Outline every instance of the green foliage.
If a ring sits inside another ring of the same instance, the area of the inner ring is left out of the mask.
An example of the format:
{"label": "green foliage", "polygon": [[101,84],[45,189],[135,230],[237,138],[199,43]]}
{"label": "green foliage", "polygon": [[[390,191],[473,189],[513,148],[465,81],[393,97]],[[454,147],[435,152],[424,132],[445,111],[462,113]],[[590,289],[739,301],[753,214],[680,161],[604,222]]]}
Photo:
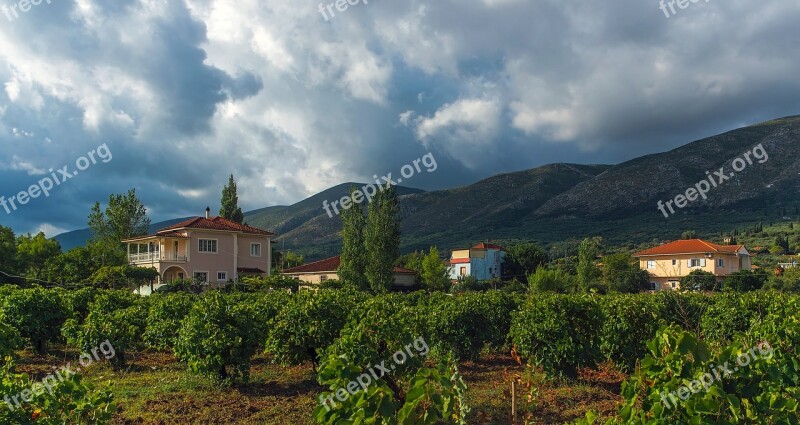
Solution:
{"label": "green foliage", "polygon": [[[15,234],[11,228],[0,225],[0,272],[9,273],[17,273],[17,240]],[[6,281],[7,277],[2,273],[0,273],[0,284]]]}
{"label": "green foliage", "polygon": [[82,324],[75,319],[71,319],[65,324],[62,332],[70,344],[74,345],[84,353],[88,353],[105,343],[110,343],[116,353],[109,359],[114,368],[124,368],[127,363],[127,353],[142,346],[141,337],[145,331],[148,314],[148,309],[144,302],[136,298],[129,298],[127,293],[119,291],[109,291],[99,295],[89,305],[89,312]]}
{"label": "green foliage", "polygon": [[510,336],[520,355],[528,359],[534,366],[542,367],[547,374],[561,374],[573,377],[577,375],[577,368],[594,365],[600,357],[599,340],[602,324],[602,312],[596,300],[588,295],[537,295],[530,297],[521,309],[514,314],[510,332]]}
{"label": "green foliage", "polygon": [[61,298],[57,292],[37,287],[38,288],[16,290],[6,296],[0,308],[8,323],[18,330],[22,336],[37,352],[42,354],[46,352],[47,344],[56,341],[61,333],[61,328],[68,316]]}
{"label": "green foliage", "polygon": [[282,363],[299,365],[306,361],[311,361],[315,368],[326,348],[332,344],[347,321],[349,312],[366,298],[363,294],[346,290],[321,290],[317,292],[302,291],[290,298],[284,307],[276,316],[266,342],[266,350]]}
{"label": "green foliage", "polygon": [[600,283],[601,272],[596,263],[602,251],[603,243],[603,239],[599,237],[590,238],[584,239],[579,246],[577,272],[579,284],[582,291],[587,292],[593,290],[602,290],[602,286]]}
{"label": "green foliage", "polygon": [[422,280],[426,287],[430,291],[440,291],[445,292],[450,289],[450,280],[448,266],[441,260],[439,250],[435,247],[431,247],[428,254],[422,259],[421,266],[421,270]]}
{"label": "green foliage", "polygon": [[649,273],[645,270],[641,270],[639,266],[639,262],[630,255],[626,253],[606,255],[603,260],[604,266],[602,272],[603,281],[612,292],[629,293],[637,293],[649,289]]}
{"label": "green foliage", "polygon": [[131,189],[125,194],[111,194],[105,211],[101,210],[100,202],[95,203],[88,218],[88,225],[92,232],[92,241],[95,245],[95,252],[103,257],[101,266],[113,265],[121,265],[125,263],[125,256],[121,241],[130,238],[147,235],[151,222],[147,215],[147,211],[142,202],[137,198],[135,189]]}
{"label": "green foliage", "polygon": [[539,267],[534,274],[528,276],[528,283],[529,287],[532,292],[544,293],[548,292],[555,293],[565,293],[574,292],[577,286],[577,281],[575,277],[567,273],[560,268],[549,269],[544,267]]}
{"label": "green foliage", "polygon": [[296,278],[280,274],[268,276],[245,276],[240,279],[239,284],[234,284],[229,286],[238,288],[243,286],[252,291],[258,291],[287,290],[293,292],[297,292],[302,282]]}
{"label": "green foliage", "polygon": [[13,409],[6,403],[0,403],[0,423],[7,424],[30,425],[97,424],[109,424],[116,409],[110,389],[98,390],[91,384],[83,382],[80,375],[67,375],[61,380],[48,379],[49,389],[25,374],[16,373],[13,363],[6,360],[0,366],[0,393],[8,396],[19,395],[26,391],[33,391],[30,402],[25,402],[18,397],[20,403],[19,408],[12,400]]}
{"label": "green foliage", "polygon": [[211,291],[195,302],[179,330],[175,351],[178,358],[187,363],[191,371],[208,376],[226,384],[241,378],[246,383],[249,379],[250,363],[259,346],[260,330],[251,325],[250,311],[233,303],[229,297],[217,291]]}
{"label": "green foliage", "polygon": [[696,269],[680,279],[681,289],[693,291],[720,291],[721,286],[714,274],[704,270]]}
{"label": "green foliage", "polygon": [[221,206],[219,214],[222,217],[240,224],[244,222],[244,215],[241,208],[238,205],[237,185],[233,176],[231,173],[227,185],[222,189]]}
{"label": "green foliage", "polygon": [[371,289],[375,293],[383,293],[388,291],[394,282],[393,265],[399,256],[400,232],[399,205],[397,192],[394,186],[381,188],[368,206],[368,213],[364,230],[364,248],[366,252],[365,274]]}
{"label": "green foliage", "polygon": [[426,328],[425,337],[440,353],[452,355],[455,359],[470,360],[478,359],[484,346],[496,349],[506,346],[511,322],[512,312],[518,306],[513,296],[497,291],[467,293],[456,296],[449,296],[442,294],[434,295],[424,303],[417,307],[419,317],[425,317]]}
{"label": "green foliage", "polygon": [[[340,216],[342,220],[342,250],[338,272],[342,281],[353,285],[355,289],[364,290],[369,290],[369,284],[366,277],[366,268],[368,260],[365,248],[365,233],[366,221],[361,204],[353,204],[349,209],[345,209],[341,212]],[[351,200],[359,189],[353,187],[351,190]]]}
{"label": "green foliage", "polygon": [[20,236],[17,241],[17,261],[19,268],[25,272],[30,277],[37,279],[43,278],[42,274],[48,259],[58,256],[61,252],[60,244],[54,240],[47,239],[43,232],[39,232],[36,236],[26,235]]}
{"label": "green foliage", "polygon": [[9,323],[4,314],[0,310],[0,360],[5,358],[8,356],[13,356],[15,351],[23,346],[23,341],[18,330]]}
{"label": "green foliage", "polygon": [[671,291],[662,291],[655,295],[663,309],[665,318],[668,324],[674,324],[697,335],[701,335],[701,321],[706,311],[713,301],[710,297],[701,294],[691,293],[682,293]]}
{"label": "green foliage", "polygon": [[622,424],[704,423],[725,424],[756,423],[798,423],[798,400],[800,393],[797,359],[781,353],[770,344],[780,347],[784,340],[781,335],[771,334],[771,338],[749,346],[743,341],[737,341],[714,354],[704,342],[697,340],[693,334],[676,327],[668,327],[660,330],[655,338],[648,343],[649,353],[641,363],[641,369],[623,384],[622,393],[624,401],[620,407],[619,418],[608,422]]}
{"label": "green foliage", "polygon": [[548,255],[538,245],[528,242],[514,244],[506,247],[506,253],[505,260],[502,267],[504,279],[508,279],[516,277],[521,279],[533,273],[542,266],[548,262]]}
{"label": "green foliage", "polygon": [[613,362],[622,371],[628,373],[633,371],[638,360],[644,357],[646,353],[646,342],[653,338],[660,327],[665,323],[662,306],[655,297],[647,296],[622,295],[609,295],[598,299],[603,313],[603,322],[600,337],[600,349],[604,357]]}
{"label": "green foliage", "polygon": [[762,270],[760,270],[755,272],[747,270],[743,270],[729,274],[725,279],[723,283],[723,289],[727,291],[744,292],[754,291],[762,288],[770,277]]}
{"label": "green foliage", "polygon": [[172,294],[156,294],[152,295],[153,299],[149,307],[143,338],[147,346],[160,350],[172,350],[177,343],[178,335],[183,319],[189,314],[195,301],[195,297],[182,293],[176,293]]}
{"label": "green foliage", "polygon": [[479,281],[475,276],[459,276],[455,283],[450,287],[450,292],[454,294],[459,293],[482,291],[488,289],[488,285],[483,282]]}

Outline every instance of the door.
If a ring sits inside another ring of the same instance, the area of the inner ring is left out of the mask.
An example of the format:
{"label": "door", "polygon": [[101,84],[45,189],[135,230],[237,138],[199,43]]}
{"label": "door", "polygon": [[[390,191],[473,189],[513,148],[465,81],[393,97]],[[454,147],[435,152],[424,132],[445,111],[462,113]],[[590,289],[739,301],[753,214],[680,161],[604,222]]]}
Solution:
{"label": "door", "polygon": [[177,261],[178,259],[179,242],[178,241],[174,241],[174,260]]}

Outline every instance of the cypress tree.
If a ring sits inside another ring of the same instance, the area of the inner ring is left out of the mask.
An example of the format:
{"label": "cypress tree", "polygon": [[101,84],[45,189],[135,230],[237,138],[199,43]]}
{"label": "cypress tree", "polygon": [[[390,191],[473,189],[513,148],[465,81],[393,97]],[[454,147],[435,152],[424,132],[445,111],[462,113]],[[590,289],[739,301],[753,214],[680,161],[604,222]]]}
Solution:
{"label": "cypress tree", "polygon": [[237,186],[233,175],[231,174],[227,185],[223,188],[221,202],[220,216],[240,224],[242,224],[244,220],[244,215],[241,209],[238,205],[238,201]]}

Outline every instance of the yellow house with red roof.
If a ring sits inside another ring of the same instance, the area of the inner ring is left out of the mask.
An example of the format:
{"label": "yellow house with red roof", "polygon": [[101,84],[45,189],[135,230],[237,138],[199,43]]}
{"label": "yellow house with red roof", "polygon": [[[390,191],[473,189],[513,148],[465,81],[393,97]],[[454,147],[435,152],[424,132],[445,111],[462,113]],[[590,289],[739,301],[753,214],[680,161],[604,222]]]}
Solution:
{"label": "yellow house with red roof", "polygon": [[713,274],[721,281],[728,275],[743,270],[751,270],[752,266],[750,254],[744,245],[719,245],[698,239],[676,241],[639,252],[633,255],[640,261],[640,268],[649,272],[652,289],[657,290],[675,290],[680,289],[680,279],[695,270],[703,270]]}
{"label": "yellow house with red roof", "polygon": [[236,281],[240,275],[269,275],[271,271],[271,242],[276,234],[220,217],[210,217],[210,209],[207,209],[205,217],[195,217],[160,230],[152,235],[122,240],[127,246],[129,264],[140,267],[150,267],[158,270],[161,283],[181,279],[194,279],[217,286]]}

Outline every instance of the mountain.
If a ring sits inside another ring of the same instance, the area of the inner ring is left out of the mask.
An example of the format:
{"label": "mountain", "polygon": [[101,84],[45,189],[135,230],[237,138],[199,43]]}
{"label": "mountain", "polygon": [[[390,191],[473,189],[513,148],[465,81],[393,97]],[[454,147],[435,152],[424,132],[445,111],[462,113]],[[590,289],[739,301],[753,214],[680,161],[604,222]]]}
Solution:
{"label": "mountain", "polygon": [[[53,238],[59,242],[63,251],[66,251],[79,246],[84,246],[91,238],[91,232],[89,228],[86,228],[63,233],[58,235]],[[151,223],[149,227],[149,233],[154,233],[158,230],[178,223],[187,219],[187,217],[155,223]]]}
{"label": "mountain", "polygon": [[[518,240],[534,240],[562,253],[571,249],[581,238],[599,235],[616,244],[637,244],[658,239],[676,239],[684,230],[696,230],[701,236],[710,238],[759,221],[781,221],[789,214],[796,221],[800,204],[800,117],[788,117],[739,129],[690,143],[671,151],[637,158],[615,166],[603,165],[552,164],[533,169],[494,176],[465,187],[428,192],[399,187],[402,237],[402,250],[426,249],[433,244],[445,250],[489,239],[502,243]],[[339,249],[341,222],[338,216],[328,217],[322,204],[342,198],[355,183],[345,183],[329,189],[291,206],[275,206],[248,212],[244,218],[249,224],[278,233],[277,244],[305,254],[310,259],[337,254]],[[728,179],[709,190],[705,200],[699,199],[666,218],[658,208],[658,201],[666,203],[722,168]],[[733,176],[732,162],[749,152],[751,162]],[[85,240],[86,230],[58,236],[71,240]],[[751,150],[762,145],[769,159],[760,162]],[[164,222],[152,227],[165,227]]]}

